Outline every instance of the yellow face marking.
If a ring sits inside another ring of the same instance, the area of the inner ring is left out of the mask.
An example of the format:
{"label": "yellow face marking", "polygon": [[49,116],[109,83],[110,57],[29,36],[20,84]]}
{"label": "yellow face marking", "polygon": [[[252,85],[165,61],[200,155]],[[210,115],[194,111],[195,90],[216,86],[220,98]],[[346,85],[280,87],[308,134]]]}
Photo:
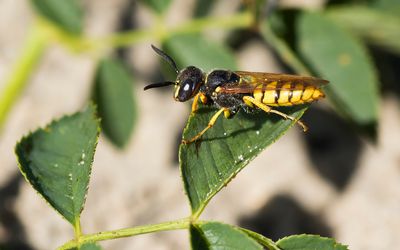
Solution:
{"label": "yellow face marking", "polygon": [[176,87],[175,85],[174,98],[177,99],[179,92],[179,90],[180,88],[178,84]]}
{"label": "yellow face marking", "polygon": [[275,103],[275,97],[277,94],[275,89],[277,84],[277,82],[272,82],[266,86],[266,90],[267,89],[264,93],[264,97],[262,101],[265,104],[271,104]]}
{"label": "yellow face marking", "polygon": [[286,83],[282,86],[282,90],[281,88],[279,95],[278,104],[284,104],[289,102],[289,95],[291,91],[292,90],[289,90],[291,85],[290,83]]}
{"label": "yellow face marking", "polygon": [[256,88],[253,93],[254,98],[258,101],[261,101],[263,97],[263,93],[261,88]]}
{"label": "yellow face marking", "polygon": [[221,87],[217,87],[215,90],[216,94],[217,93],[221,91]]}
{"label": "yellow face marking", "polygon": [[311,101],[308,99],[312,98],[312,96],[314,92],[315,88],[312,86],[308,86],[304,91],[302,96],[302,100],[308,102],[306,101]]}

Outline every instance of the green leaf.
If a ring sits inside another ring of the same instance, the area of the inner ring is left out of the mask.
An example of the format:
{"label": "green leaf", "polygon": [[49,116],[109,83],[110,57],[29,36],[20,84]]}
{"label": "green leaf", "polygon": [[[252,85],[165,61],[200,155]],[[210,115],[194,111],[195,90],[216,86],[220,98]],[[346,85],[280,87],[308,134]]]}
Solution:
{"label": "green leaf", "polygon": [[[307,68],[291,49],[289,45],[272,30],[270,23],[281,21],[275,16],[272,17],[274,18],[264,21],[261,27],[261,34],[265,40],[277,53],[280,56],[281,60],[291,67],[295,71],[299,74],[306,75],[310,75],[309,71]],[[274,25],[277,26],[285,27],[285,26],[283,22]]]}
{"label": "green leaf", "polygon": [[90,106],[83,111],[70,116],[66,116],[58,120],[53,122],[43,129],[39,129],[25,137],[17,144],[15,149],[17,156],[20,170],[27,180],[40,195],[69,222],[74,225],[79,222],[79,217],[84,205],[86,195],[96,146],[99,132],[98,120],[95,116],[95,108]]}
{"label": "green leaf", "polygon": [[86,243],[84,244],[79,247],[71,248],[71,250],[100,250],[102,249],[98,244],[94,243]]}
{"label": "green leaf", "polygon": [[373,125],[376,123],[378,114],[378,88],[377,77],[373,66],[364,46],[354,37],[329,19],[322,15],[317,13],[303,13],[300,17],[298,31],[298,48],[300,53],[315,71],[324,78],[330,81],[326,91],[330,99],[335,105],[337,110],[359,125],[364,126]]}
{"label": "green leaf", "polygon": [[275,242],[268,238],[260,234],[250,230],[242,228],[239,229],[254,239],[262,245],[266,247],[270,250],[281,250],[276,244]]}
{"label": "green leaf", "polygon": [[185,67],[193,65],[202,69],[207,72],[217,68],[222,69],[230,69],[232,70],[237,68],[233,54],[229,50],[228,48],[221,44],[205,39],[201,36],[196,34],[190,34],[188,35],[178,35],[167,39],[163,45],[164,50],[175,60],[178,66]]}
{"label": "green leaf", "polygon": [[[275,141],[281,136],[293,125],[292,121],[283,119],[277,115],[260,112],[253,114],[249,114],[240,110],[232,119],[226,119],[222,116],[218,119],[215,125],[204,134],[198,144],[194,143],[187,145],[181,145],[179,153],[180,165],[181,170],[186,192],[189,198],[193,214],[199,215],[209,201],[216,193],[230,182],[236,175],[241,170],[264,149]],[[193,114],[189,117],[188,123],[183,133],[184,138],[189,139],[206,127],[211,117],[218,110],[215,108],[201,105],[197,113]],[[300,107],[281,109],[280,110],[294,117],[299,118],[306,109],[305,105]]]}
{"label": "green leaf", "polygon": [[98,111],[101,118],[101,124],[105,134],[116,146],[121,147],[125,146],[129,139],[133,129],[137,116],[137,110],[133,95],[133,80],[130,74],[121,62],[116,59],[105,58],[99,63],[95,80],[94,99],[98,106]]}
{"label": "green leaf", "polygon": [[400,15],[400,2],[397,0],[373,0],[375,1],[371,1],[370,6],[377,9],[381,10],[394,15]]}
{"label": "green leaf", "polygon": [[330,8],[327,14],[333,21],[350,30],[374,44],[385,48],[394,53],[400,54],[400,15],[391,15],[382,11],[372,9],[360,6],[348,6],[344,7]]}
{"label": "green leaf", "polygon": [[278,247],[283,250],[308,250],[312,249],[325,250],[347,250],[347,247],[338,243],[334,240],[330,238],[322,237],[315,235],[295,235],[293,236],[285,237],[277,242]]}
{"label": "green leaf", "polygon": [[191,226],[190,232],[191,234],[191,238],[192,250],[240,250],[244,249],[249,250],[257,249],[258,250],[262,250],[263,247],[241,230],[229,225],[216,222],[208,222],[204,223],[198,224]]}
{"label": "green leaf", "polygon": [[68,32],[75,34],[79,34],[82,32],[83,24],[83,12],[80,5],[78,0],[30,0],[38,13],[46,18],[50,20]]}
{"label": "green leaf", "polygon": [[101,250],[102,248],[98,245],[95,243],[87,243],[85,244],[81,246],[80,246],[79,250]]}
{"label": "green leaf", "polygon": [[161,14],[167,10],[171,3],[171,0],[141,0],[143,3],[152,9],[159,14]]}
{"label": "green leaf", "polygon": [[196,17],[202,17],[207,15],[210,11],[216,2],[215,0],[199,0],[195,2],[194,15]]}

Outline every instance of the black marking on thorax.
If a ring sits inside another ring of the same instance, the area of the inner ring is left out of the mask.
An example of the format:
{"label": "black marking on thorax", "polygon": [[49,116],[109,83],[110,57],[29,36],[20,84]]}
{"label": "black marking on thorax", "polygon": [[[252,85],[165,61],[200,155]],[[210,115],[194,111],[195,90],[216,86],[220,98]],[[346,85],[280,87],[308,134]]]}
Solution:
{"label": "black marking on thorax", "polygon": [[221,87],[227,84],[232,84],[236,83],[239,84],[240,80],[240,76],[233,72],[228,70],[214,70],[208,74],[203,88],[201,90],[205,93],[207,97],[211,98],[218,107],[224,107],[229,109],[234,112],[242,105],[242,94],[217,93],[216,90],[219,87]]}
{"label": "black marking on thorax", "polygon": [[232,83],[239,83],[240,79],[239,75],[231,71],[227,70],[214,70],[208,74],[205,83],[207,90],[211,95],[215,90],[216,88],[220,86],[224,86],[225,84]]}

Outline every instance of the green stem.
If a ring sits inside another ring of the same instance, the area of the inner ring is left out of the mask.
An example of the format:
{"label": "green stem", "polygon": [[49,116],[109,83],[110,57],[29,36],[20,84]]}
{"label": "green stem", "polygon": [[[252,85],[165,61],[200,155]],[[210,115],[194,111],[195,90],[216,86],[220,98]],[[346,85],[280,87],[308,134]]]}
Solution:
{"label": "green stem", "polygon": [[82,232],[80,220],[80,219],[79,215],[75,220],[74,229],[75,237],[75,241],[79,241],[81,236],[82,236]]}
{"label": "green stem", "polygon": [[39,61],[46,45],[46,41],[45,37],[37,25],[35,24],[30,33],[23,49],[22,55],[17,59],[15,64],[12,69],[11,73],[5,85],[5,87],[0,93],[0,130],[3,125],[5,121],[7,115],[11,108],[13,104],[21,93],[25,86],[27,81],[28,80]]}
{"label": "green stem", "polygon": [[171,28],[170,33],[175,34],[185,33],[200,32],[207,28],[209,29],[214,28],[224,29],[241,28],[249,27],[252,24],[253,20],[252,14],[249,12],[243,12],[231,16],[223,17],[210,17],[195,19],[189,22],[187,22],[179,26]]}
{"label": "green stem", "polygon": [[227,29],[249,27],[252,23],[252,16],[250,12],[243,12],[231,16],[223,17],[208,17],[195,19],[174,27],[166,27],[163,22],[159,22],[150,29],[144,29],[115,34],[105,38],[96,39],[85,37],[78,37],[72,36],[56,26],[44,20],[38,19],[30,34],[21,56],[16,62],[4,89],[0,97],[0,130],[5,120],[6,116],[13,104],[24,88],[28,79],[35,68],[40,58],[45,47],[49,41],[56,41],[75,51],[89,51],[100,52],[111,47],[115,48],[127,46],[147,39],[154,38],[162,41],[171,35],[200,32],[206,29],[221,28]]}
{"label": "green stem", "polygon": [[75,240],[75,239],[68,242],[62,246],[57,249],[64,250],[74,248],[85,243],[95,242],[126,237],[137,235],[150,233],[160,231],[172,230],[183,229],[188,229],[191,222],[190,218],[184,218],[184,219],[167,222],[157,224],[147,225],[130,228],[109,231],[101,232],[93,234],[86,235],[82,235],[79,237],[79,241]]}
{"label": "green stem", "polygon": [[252,23],[252,16],[250,12],[243,12],[231,16],[221,17],[208,17],[196,19],[186,22],[178,26],[172,27],[167,27],[161,22],[149,29],[144,29],[115,34],[101,39],[92,40],[93,45],[94,48],[103,47],[107,48],[112,47],[116,48],[130,45],[146,39],[155,38],[161,41],[172,35],[190,33],[195,33],[200,32],[206,29],[220,28],[225,29],[240,28],[249,27]]}

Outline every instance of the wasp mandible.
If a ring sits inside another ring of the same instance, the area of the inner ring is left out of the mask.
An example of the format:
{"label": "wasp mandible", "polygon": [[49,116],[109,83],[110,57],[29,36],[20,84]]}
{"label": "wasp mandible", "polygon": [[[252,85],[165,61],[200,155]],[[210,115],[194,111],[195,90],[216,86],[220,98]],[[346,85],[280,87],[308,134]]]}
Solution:
{"label": "wasp mandible", "polygon": [[198,106],[199,98],[202,103],[214,105],[220,109],[213,115],[208,124],[204,129],[192,138],[188,140],[182,140],[182,143],[187,144],[191,143],[197,140],[209,129],[214,125],[218,117],[223,113],[226,118],[228,118],[242,109],[250,113],[253,109],[260,109],[268,113],[274,113],[284,118],[294,121],[301,126],[304,132],[309,128],[300,120],[295,121],[295,118],[270,107],[288,106],[299,105],[313,102],[326,96],[320,88],[329,82],[323,79],[307,76],[290,75],[286,74],[253,72],[222,70],[214,70],[206,74],[200,69],[194,66],[189,66],[179,71],[176,64],[172,58],[164,52],[151,44],[152,49],[167,62],[172,66],[177,74],[176,81],[168,81],[147,85],[144,90],[166,86],[175,85],[174,95],[174,99],[180,102],[184,102],[194,98],[192,105],[192,112],[196,112]]}

